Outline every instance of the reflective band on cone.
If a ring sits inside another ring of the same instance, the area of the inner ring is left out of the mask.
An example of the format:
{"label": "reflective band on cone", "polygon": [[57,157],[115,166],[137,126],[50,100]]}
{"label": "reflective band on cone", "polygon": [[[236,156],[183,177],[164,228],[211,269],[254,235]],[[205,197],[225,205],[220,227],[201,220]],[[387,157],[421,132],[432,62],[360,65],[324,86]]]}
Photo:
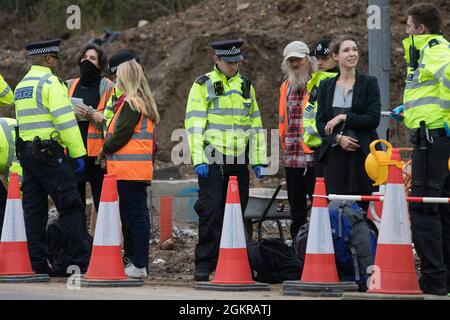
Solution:
{"label": "reflective band on cone", "polygon": [[[326,198],[314,197],[310,221],[304,267],[301,279],[301,282],[339,282],[339,278],[337,273],[331,229],[328,207]],[[326,194],[324,178],[317,178],[314,194],[325,196]]]}
{"label": "reflective band on cone", "polygon": [[247,248],[242,212],[240,202],[238,183],[236,176],[230,176],[227,191],[226,202],[222,230],[219,255],[214,279],[210,282],[197,282],[194,289],[203,290],[230,291],[267,291],[271,289],[268,284],[260,283],[253,281],[252,275],[249,262]]}
{"label": "reflective band on cone", "polygon": [[222,232],[219,255],[215,276],[211,283],[218,284],[251,284],[255,283],[252,278],[251,270],[248,259],[244,227],[238,187],[237,178],[233,176],[229,180]]}
{"label": "reflective band on cone", "polygon": [[[411,239],[411,229],[401,169],[394,165],[389,165],[389,174],[383,206],[381,225],[376,252],[374,273],[371,276],[368,293],[401,294],[420,294],[414,263]],[[392,160],[400,161],[400,153],[398,149],[393,149]]]}
{"label": "reflective band on cone", "polygon": [[0,247],[0,275],[34,275],[32,268],[28,250],[24,219],[23,209],[20,195],[19,178],[17,173],[12,173],[10,177],[10,183],[8,189],[8,196],[6,205],[5,216],[1,234]]}
{"label": "reflective band on cone", "polygon": [[91,257],[87,273],[84,276],[85,279],[102,280],[124,280],[128,278],[125,274],[121,251],[120,242],[121,238],[120,215],[118,206],[117,183],[115,176],[105,175],[103,182],[102,192],[100,202]]}

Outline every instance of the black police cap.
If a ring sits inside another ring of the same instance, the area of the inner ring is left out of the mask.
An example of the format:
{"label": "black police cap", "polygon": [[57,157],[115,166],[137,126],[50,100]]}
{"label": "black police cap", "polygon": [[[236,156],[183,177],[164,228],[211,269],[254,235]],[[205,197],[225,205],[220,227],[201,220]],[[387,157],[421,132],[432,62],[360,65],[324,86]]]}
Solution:
{"label": "black police cap", "polygon": [[312,53],[312,55],[316,57],[320,56],[324,57],[329,55],[330,51],[330,48],[329,48],[331,41],[330,39],[322,39],[318,41],[313,48]]}
{"label": "black police cap", "polygon": [[223,40],[219,41],[211,42],[211,47],[215,50],[215,54],[220,58],[228,62],[235,62],[242,61],[244,58],[241,53],[240,48],[243,44],[243,41],[239,40]]}
{"label": "black police cap", "polygon": [[139,58],[136,57],[135,54],[129,51],[122,51],[117,53],[110,57],[109,62],[109,71],[110,75],[115,74],[116,74],[119,65],[125,62],[130,61],[134,59],[139,63],[140,62]]}
{"label": "black police cap", "polygon": [[59,39],[53,39],[51,40],[47,40],[39,41],[28,44],[25,48],[28,52],[30,56],[42,55],[51,54],[53,53],[59,55],[60,51],[60,47],[61,40]]}

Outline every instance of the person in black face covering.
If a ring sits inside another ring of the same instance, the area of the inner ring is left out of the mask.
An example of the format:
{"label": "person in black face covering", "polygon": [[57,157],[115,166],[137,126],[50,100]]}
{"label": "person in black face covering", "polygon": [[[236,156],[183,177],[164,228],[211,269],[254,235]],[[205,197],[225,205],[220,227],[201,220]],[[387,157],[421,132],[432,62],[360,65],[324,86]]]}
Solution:
{"label": "person in black face covering", "polygon": [[[81,49],[78,59],[80,74],[80,78],[72,79],[67,81],[69,94],[70,97],[82,99],[84,103],[77,103],[76,108],[76,112],[78,123],[84,144],[87,150],[86,166],[84,172],[78,176],[78,189],[85,207],[86,205],[86,182],[90,183],[95,208],[98,211],[103,179],[105,172],[96,160],[104,142],[103,129],[103,113],[107,103],[114,91],[114,83],[106,78],[102,78],[102,71],[107,65],[107,58],[102,49],[93,42]],[[85,228],[87,232],[86,214],[83,218]]]}

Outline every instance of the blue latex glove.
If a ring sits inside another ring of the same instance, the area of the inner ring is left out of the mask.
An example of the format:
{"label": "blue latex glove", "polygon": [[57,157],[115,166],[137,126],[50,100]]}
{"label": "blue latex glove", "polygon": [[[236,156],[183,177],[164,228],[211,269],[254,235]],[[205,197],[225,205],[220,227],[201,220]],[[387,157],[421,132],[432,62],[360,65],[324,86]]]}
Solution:
{"label": "blue latex glove", "polygon": [[256,166],[251,169],[254,171],[256,177],[259,179],[263,178],[265,174],[264,173],[264,167],[260,165]]}
{"label": "blue latex glove", "polygon": [[444,125],[445,130],[448,138],[449,136],[450,138],[450,127],[448,122],[445,122]]}
{"label": "blue latex glove", "polygon": [[403,105],[399,105],[391,111],[391,117],[395,119],[397,121],[403,121],[403,117],[404,107]]}
{"label": "blue latex glove", "polygon": [[75,174],[79,174],[83,172],[85,167],[85,162],[83,158],[75,158],[77,159],[73,159],[76,166],[74,170],[74,172]]}
{"label": "blue latex glove", "polygon": [[198,176],[202,178],[206,178],[208,175],[209,170],[209,166],[206,164],[200,164],[195,167],[195,172]]}

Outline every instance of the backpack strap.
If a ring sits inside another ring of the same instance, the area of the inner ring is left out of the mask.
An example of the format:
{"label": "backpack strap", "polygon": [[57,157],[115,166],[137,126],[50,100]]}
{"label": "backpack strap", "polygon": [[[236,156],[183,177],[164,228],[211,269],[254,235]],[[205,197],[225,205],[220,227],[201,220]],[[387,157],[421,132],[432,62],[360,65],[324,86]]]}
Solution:
{"label": "backpack strap", "polygon": [[340,206],[338,212],[338,237],[341,238],[343,237],[343,231],[342,220],[343,212],[343,208],[344,207]]}
{"label": "backpack strap", "polygon": [[360,271],[358,262],[358,258],[356,250],[354,247],[350,246],[350,250],[352,255],[353,263],[355,274],[355,280],[358,281],[360,280]]}

